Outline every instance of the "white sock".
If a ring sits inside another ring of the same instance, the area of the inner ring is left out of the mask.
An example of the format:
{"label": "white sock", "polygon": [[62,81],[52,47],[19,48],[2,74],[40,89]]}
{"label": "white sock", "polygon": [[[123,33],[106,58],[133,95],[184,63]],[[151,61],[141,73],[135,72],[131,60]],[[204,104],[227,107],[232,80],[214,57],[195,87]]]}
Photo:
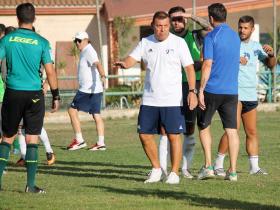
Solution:
{"label": "white sock", "polygon": [[104,136],[98,136],[98,140],[97,143],[100,147],[101,146],[105,145],[104,140]]}
{"label": "white sock", "polygon": [[194,153],[195,145],[195,139],[194,135],[184,135],[183,150],[183,157],[182,166],[182,170],[185,170],[190,169]]}
{"label": "white sock", "polygon": [[84,140],[82,134],[83,133],[76,133],[75,136],[76,136],[76,140],[80,143],[84,142]]}
{"label": "white sock", "polygon": [[170,144],[168,140],[168,138],[169,137],[165,136],[160,135],[159,148],[159,157],[160,165],[163,171],[167,173],[168,159],[170,148]]}
{"label": "white sock", "polygon": [[258,162],[259,158],[258,156],[249,156],[250,171],[251,172],[255,173],[256,172],[259,170],[260,170]]}
{"label": "white sock", "polygon": [[224,163],[225,154],[219,153],[218,151],[214,166],[214,170],[222,168],[225,168],[223,167]]}
{"label": "white sock", "polygon": [[51,147],[47,133],[45,129],[43,128],[42,127],[41,134],[39,136],[44,146],[47,153],[53,153],[53,151]]}
{"label": "white sock", "polygon": [[26,147],[25,134],[25,130],[23,129],[19,129],[18,132],[18,137],[20,148],[21,158],[25,159],[26,151]]}

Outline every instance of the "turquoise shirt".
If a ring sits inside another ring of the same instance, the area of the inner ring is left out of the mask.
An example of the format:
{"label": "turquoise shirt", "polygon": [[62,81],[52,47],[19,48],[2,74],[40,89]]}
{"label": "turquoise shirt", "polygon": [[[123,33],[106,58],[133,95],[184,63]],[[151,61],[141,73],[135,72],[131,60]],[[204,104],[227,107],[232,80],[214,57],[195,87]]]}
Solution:
{"label": "turquoise shirt", "polygon": [[267,57],[268,56],[264,51],[262,48],[261,44],[259,42],[251,41],[247,42],[241,42],[240,52],[240,56],[246,58],[247,60],[247,64],[245,65],[240,64],[238,80],[238,89],[239,101],[257,101],[257,93],[256,89],[257,85],[257,69],[258,61],[264,61]]}
{"label": "turquoise shirt", "polygon": [[6,59],[7,70],[6,87],[12,89],[17,90],[21,90],[34,91],[41,90],[42,86],[42,76],[40,71],[41,63],[43,64],[52,63],[50,43],[44,38],[31,30],[27,29],[20,28],[10,33],[4,37],[0,41],[0,60]]}

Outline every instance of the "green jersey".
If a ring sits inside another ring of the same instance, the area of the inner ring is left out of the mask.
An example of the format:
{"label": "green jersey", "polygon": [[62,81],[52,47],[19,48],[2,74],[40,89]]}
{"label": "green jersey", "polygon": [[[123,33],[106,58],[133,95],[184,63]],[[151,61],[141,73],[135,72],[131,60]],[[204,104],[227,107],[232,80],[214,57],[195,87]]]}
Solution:
{"label": "green jersey", "polygon": [[[187,44],[190,51],[191,56],[194,61],[199,61],[200,59],[200,52],[199,48],[196,43],[194,39],[193,35],[191,31],[188,31],[184,38],[183,37]],[[185,70],[183,70],[182,75],[182,82],[187,82],[187,78],[186,75]],[[196,80],[200,80],[201,78],[201,71],[196,71]]]}
{"label": "green jersey", "polygon": [[6,59],[7,70],[6,87],[11,89],[18,90],[36,91],[42,89],[41,70],[40,72],[41,63],[43,64],[52,63],[50,43],[44,38],[38,34],[28,29],[20,28],[12,32],[7,35],[0,40],[0,60]]}

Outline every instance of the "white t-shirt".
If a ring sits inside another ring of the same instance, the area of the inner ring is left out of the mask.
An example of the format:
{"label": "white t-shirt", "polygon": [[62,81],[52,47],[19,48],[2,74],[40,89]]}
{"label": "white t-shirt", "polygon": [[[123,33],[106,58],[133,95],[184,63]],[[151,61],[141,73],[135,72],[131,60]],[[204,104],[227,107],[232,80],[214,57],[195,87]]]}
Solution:
{"label": "white t-shirt", "polygon": [[143,60],[146,66],[146,74],[144,87],[144,91],[142,101],[142,105],[155,106],[159,107],[182,106],[182,66],[185,67],[194,63],[185,40],[175,35],[170,33],[167,39],[163,41],[159,41],[152,35],[142,39],[137,46],[130,55],[133,58],[138,61]]}
{"label": "white t-shirt", "polygon": [[96,51],[94,49],[91,44],[89,44],[81,51],[80,56],[80,58],[78,66],[78,73],[79,91],[86,93],[98,93],[103,92],[103,88],[101,80],[100,75],[94,63],[99,61],[98,58]]}

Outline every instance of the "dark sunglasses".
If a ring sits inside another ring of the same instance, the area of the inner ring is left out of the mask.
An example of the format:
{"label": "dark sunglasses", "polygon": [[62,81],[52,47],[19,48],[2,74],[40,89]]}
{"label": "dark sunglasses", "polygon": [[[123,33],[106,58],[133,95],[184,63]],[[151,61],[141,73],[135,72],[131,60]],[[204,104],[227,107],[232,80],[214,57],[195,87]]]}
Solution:
{"label": "dark sunglasses", "polygon": [[176,22],[176,21],[179,22],[183,23],[184,21],[184,17],[180,16],[175,16],[177,17],[173,17],[172,16],[171,21]]}
{"label": "dark sunglasses", "polygon": [[77,43],[81,43],[83,41],[81,39],[77,39],[77,38],[72,42]]}

